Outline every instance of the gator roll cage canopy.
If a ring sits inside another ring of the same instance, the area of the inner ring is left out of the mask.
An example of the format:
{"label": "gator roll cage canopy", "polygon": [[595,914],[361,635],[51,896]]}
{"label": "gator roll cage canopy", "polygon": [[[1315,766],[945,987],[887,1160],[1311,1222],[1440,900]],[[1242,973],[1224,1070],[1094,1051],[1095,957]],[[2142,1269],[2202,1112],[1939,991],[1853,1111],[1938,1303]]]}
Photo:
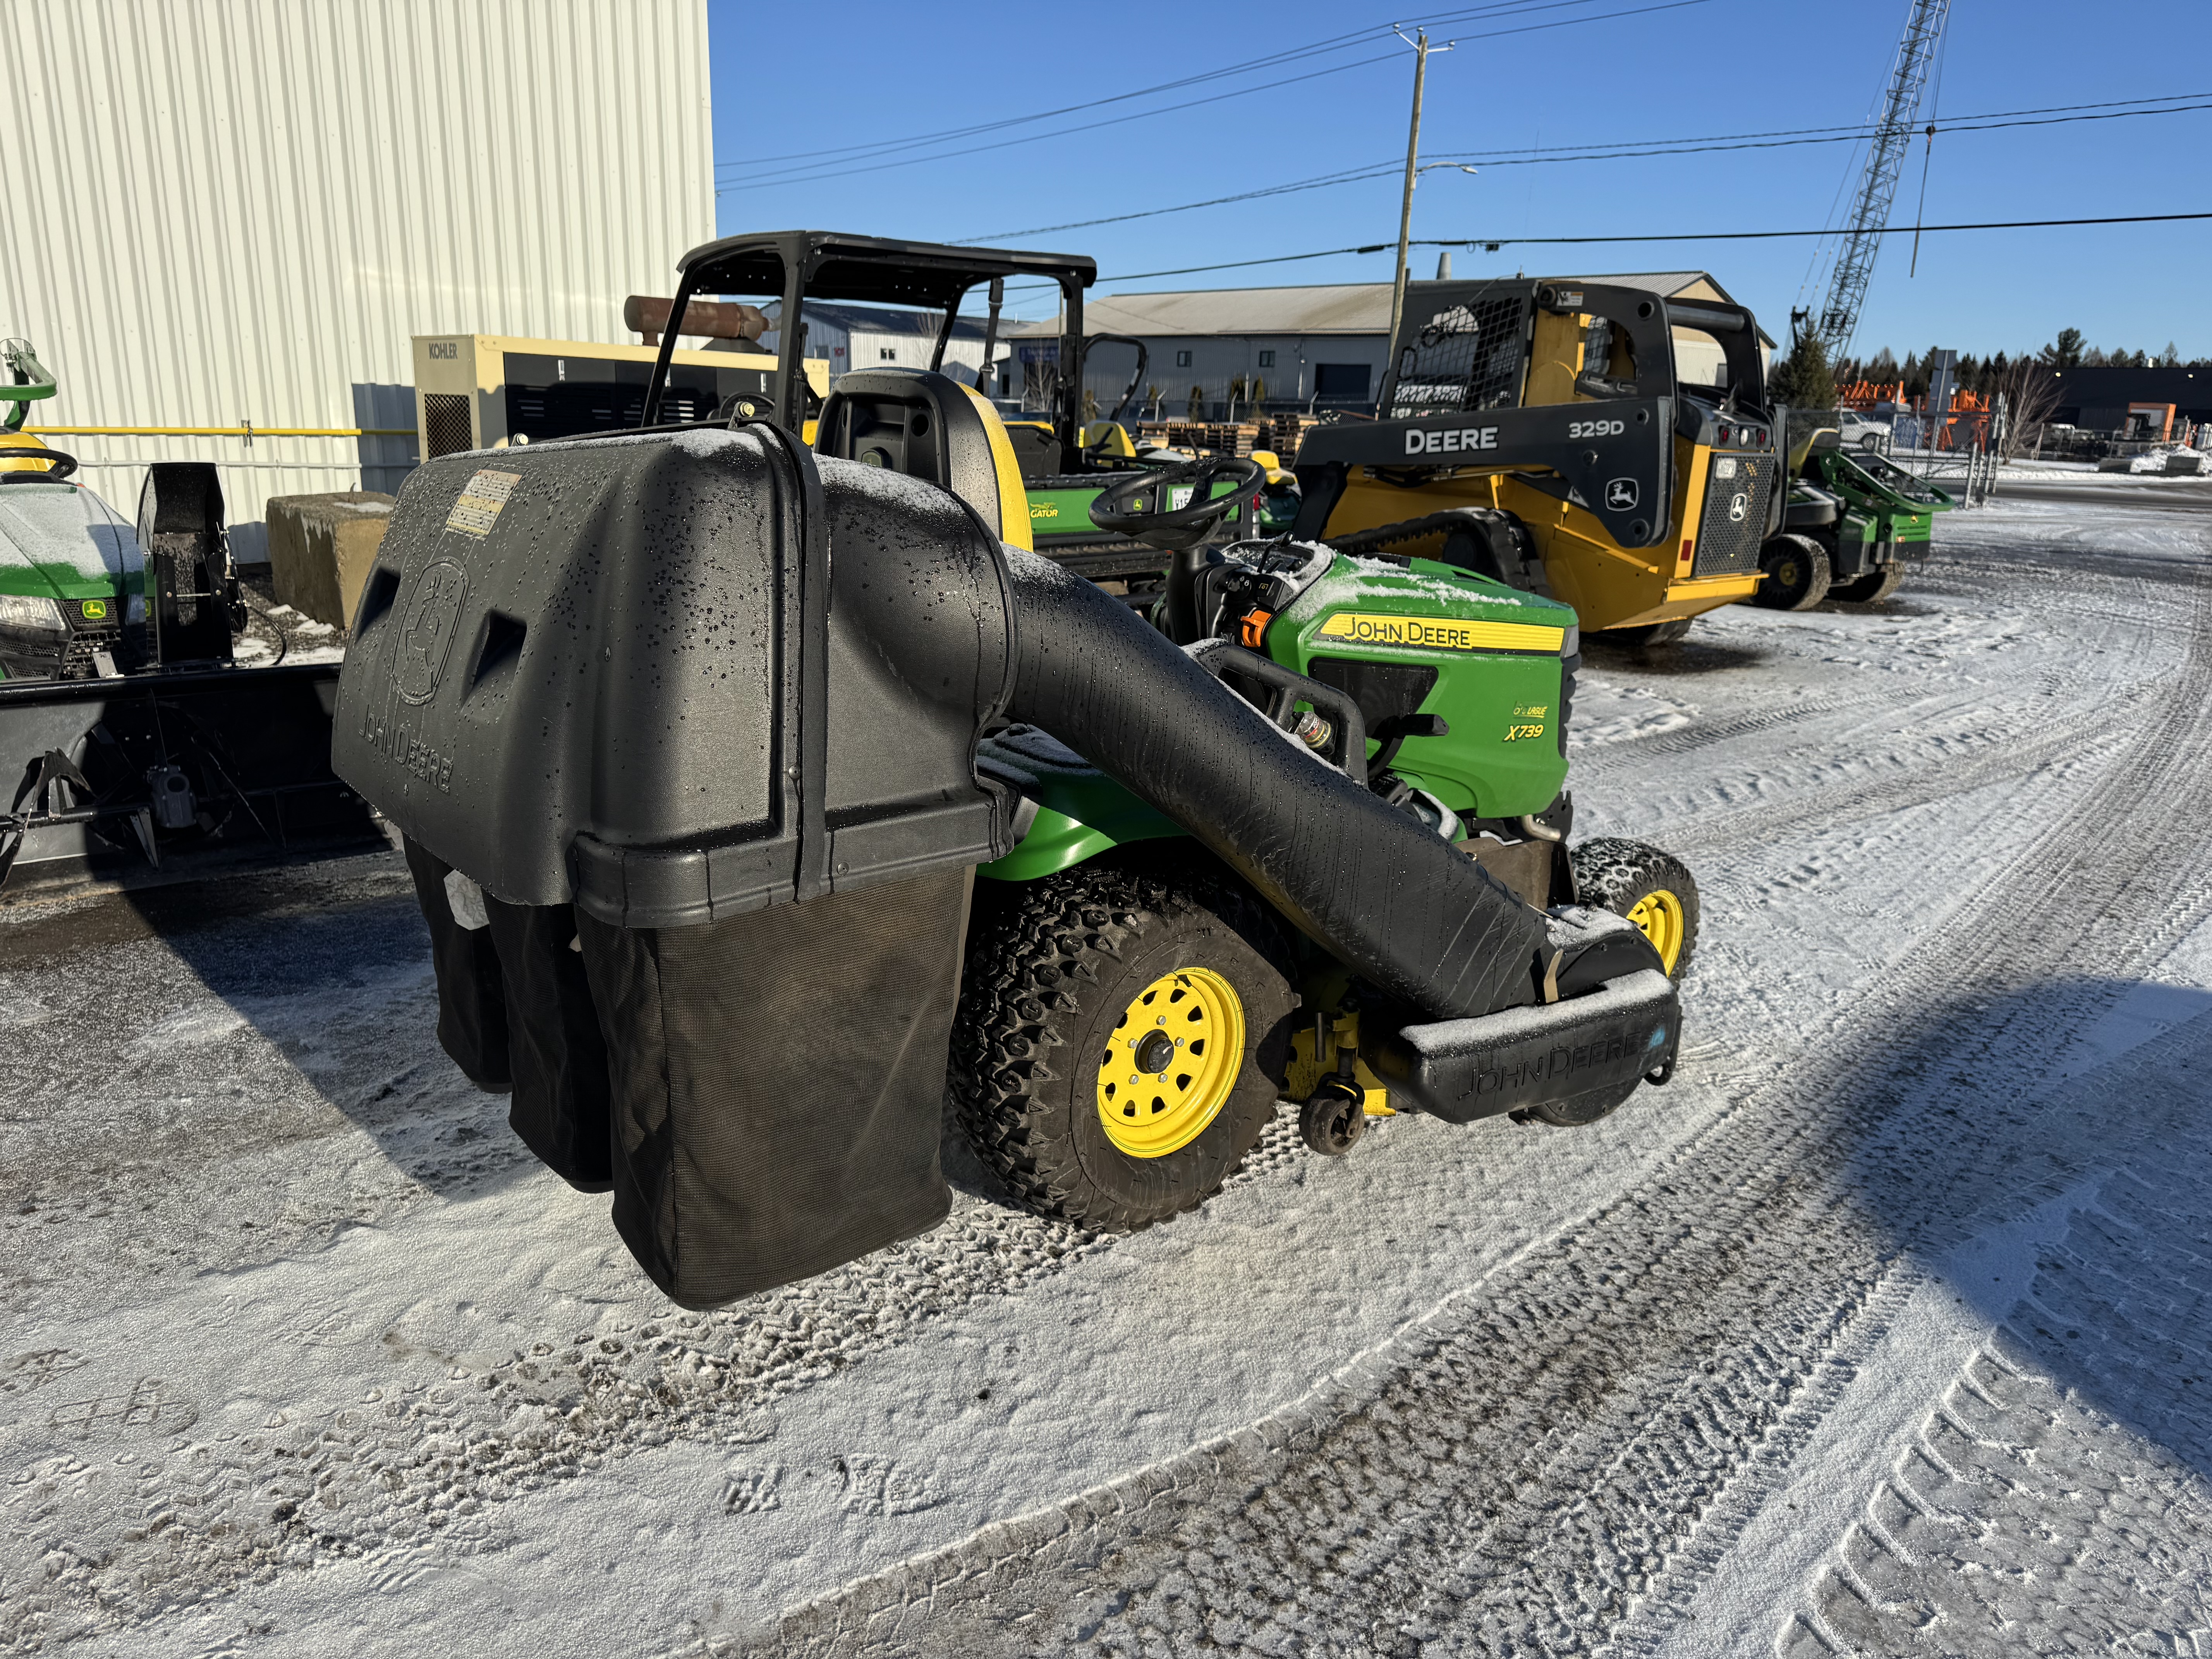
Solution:
{"label": "gator roll cage canopy", "polygon": [[[856,301],[939,310],[945,314],[930,364],[939,368],[963,301],[973,289],[994,278],[1045,279],[1058,284],[1064,301],[1059,359],[1063,365],[1079,362],[1083,340],[1082,293],[1097,278],[1095,261],[1082,256],[959,246],[805,229],[730,236],[694,249],[679,260],[680,280],[647,396],[642,422],[655,423],[685,307],[694,295],[773,295],[781,301],[774,418],[796,434],[805,421],[804,329],[788,324],[801,318],[805,299]],[[1056,437],[1072,452],[1079,440],[1080,375],[1063,374],[1053,422]]]}

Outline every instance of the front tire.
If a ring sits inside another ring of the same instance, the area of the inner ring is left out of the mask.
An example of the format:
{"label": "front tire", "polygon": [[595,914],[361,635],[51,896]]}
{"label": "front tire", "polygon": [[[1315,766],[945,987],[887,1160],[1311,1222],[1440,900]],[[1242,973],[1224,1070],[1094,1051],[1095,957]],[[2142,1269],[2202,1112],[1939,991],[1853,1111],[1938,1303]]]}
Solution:
{"label": "front tire", "polygon": [[1233,1174],[1272,1116],[1287,1072],[1293,1009],[1287,946],[1274,914],[1232,877],[1194,862],[1182,867],[1083,866],[1021,885],[973,931],[951,1051],[950,1091],[963,1136],[1014,1199],[1038,1213],[1087,1226],[1128,1230],[1163,1220],[1203,1202]]}
{"label": "front tire", "polygon": [[1787,532],[1770,538],[1760,550],[1759,564],[1764,578],[1753,596],[1753,603],[1766,608],[1800,611],[1811,609],[1829,594],[1832,568],[1826,550],[1811,538]]}
{"label": "front tire", "polygon": [[1614,912],[1635,922],[1657,951],[1671,979],[1680,982],[1694,954],[1700,921],[1700,901],[1696,882],[1685,866],[1673,855],[1644,843],[1620,838],[1595,838],[1574,846],[1570,855],[1583,902]]}
{"label": "front tire", "polygon": [[1891,598],[1901,585],[1905,572],[1901,561],[1894,561],[1844,583],[1830,586],[1827,597],[1831,599],[1846,603],[1869,605],[1881,603]]}

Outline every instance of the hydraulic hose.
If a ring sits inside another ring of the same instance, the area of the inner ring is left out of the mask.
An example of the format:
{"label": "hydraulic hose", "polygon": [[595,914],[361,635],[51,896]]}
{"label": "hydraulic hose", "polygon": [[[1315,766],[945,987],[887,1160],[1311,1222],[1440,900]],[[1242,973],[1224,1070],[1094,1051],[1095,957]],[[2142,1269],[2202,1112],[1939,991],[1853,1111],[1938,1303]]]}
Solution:
{"label": "hydraulic hose", "polygon": [[1303,930],[1387,994],[1438,1018],[1472,1017],[1535,1000],[1535,971],[1547,944],[1544,920],[1462,853],[1295,743],[1117,599],[1046,558],[1007,550],[1015,621],[1016,685],[1008,715],[1043,728],[1193,835]]}

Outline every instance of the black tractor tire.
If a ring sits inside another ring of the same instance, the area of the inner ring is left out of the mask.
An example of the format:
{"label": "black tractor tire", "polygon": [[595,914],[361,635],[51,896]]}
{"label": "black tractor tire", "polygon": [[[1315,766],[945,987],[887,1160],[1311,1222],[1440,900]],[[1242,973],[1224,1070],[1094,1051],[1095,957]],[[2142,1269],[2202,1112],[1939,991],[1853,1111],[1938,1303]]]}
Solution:
{"label": "black tractor tire", "polygon": [[1845,582],[1831,586],[1827,596],[1830,600],[1858,605],[1881,604],[1892,597],[1901,585],[1905,573],[1902,562],[1894,561]]}
{"label": "black tractor tire", "polygon": [[1826,550],[1810,537],[1786,532],[1770,538],[1760,550],[1759,565],[1765,577],[1753,596],[1753,603],[1766,608],[1800,611],[1812,609],[1829,595],[1832,566]]}
{"label": "black tractor tire", "polygon": [[[1571,848],[1570,856],[1582,902],[1636,920],[1667,960],[1670,977],[1679,983],[1693,957],[1698,934],[1701,901],[1694,878],[1677,858],[1648,844],[1622,838],[1603,837],[1585,841]],[[1640,917],[1637,913],[1639,904],[1647,908]]]}
{"label": "black tractor tire", "polygon": [[1687,635],[1693,618],[1679,618],[1645,626],[1607,629],[1590,637],[1631,649],[1648,649],[1674,644]]}
{"label": "black tractor tire", "polygon": [[[1289,947],[1275,913],[1227,872],[1194,856],[1186,865],[1162,860],[1082,866],[1016,886],[979,915],[972,927],[949,1071],[950,1097],[962,1136],[1013,1199],[1035,1212],[1085,1226],[1124,1231],[1162,1221],[1204,1202],[1234,1173],[1273,1115],[1287,1075],[1295,1007]],[[1226,1096],[1194,1139],[1158,1156],[1136,1156],[1114,1143],[1101,1116],[1102,1064],[1121,1048],[1120,1028],[1138,999],[1163,977],[1193,969],[1206,969],[1232,988],[1243,1013],[1243,1046]]]}

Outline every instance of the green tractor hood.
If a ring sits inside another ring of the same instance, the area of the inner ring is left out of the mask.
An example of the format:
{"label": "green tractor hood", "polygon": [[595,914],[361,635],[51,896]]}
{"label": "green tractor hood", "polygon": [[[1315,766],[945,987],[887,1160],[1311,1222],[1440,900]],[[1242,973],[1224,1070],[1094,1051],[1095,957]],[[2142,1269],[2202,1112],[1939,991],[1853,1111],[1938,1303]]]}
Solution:
{"label": "green tractor hood", "polygon": [[93,493],[69,483],[26,481],[34,475],[14,474],[0,488],[0,679],[74,678],[90,672],[95,652],[118,648],[125,629],[144,623],[144,558],[133,528]]}
{"label": "green tractor hood", "polygon": [[120,604],[143,592],[143,557],[133,528],[96,495],[70,483],[16,482],[0,488],[0,594],[46,597],[77,607],[88,601]]}

